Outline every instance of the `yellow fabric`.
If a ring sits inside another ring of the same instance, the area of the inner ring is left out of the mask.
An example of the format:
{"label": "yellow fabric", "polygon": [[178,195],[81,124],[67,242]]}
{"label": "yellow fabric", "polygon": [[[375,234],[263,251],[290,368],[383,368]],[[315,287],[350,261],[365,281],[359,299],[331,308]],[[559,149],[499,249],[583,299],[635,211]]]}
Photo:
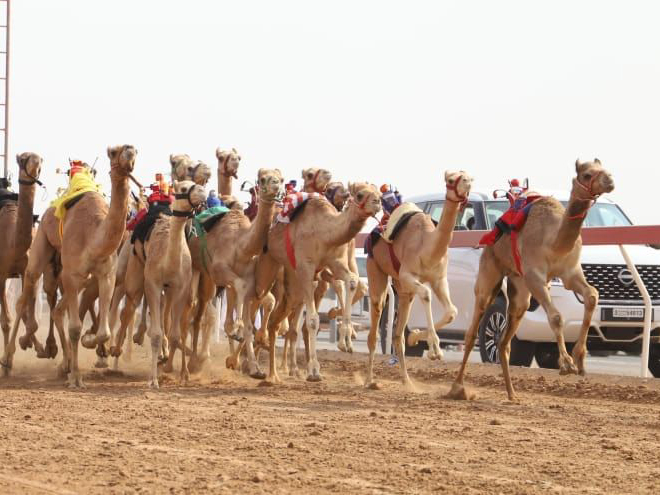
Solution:
{"label": "yellow fabric", "polygon": [[420,212],[422,211],[415,203],[405,202],[396,208],[388,220],[382,237],[386,242],[391,243],[390,237],[395,227],[404,215],[408,213],[416,211]]}
{"label": "yellow fabric", "polygon": [[95,182],[93,177],[89,170],[85,169],[84,170],[77,172],[70,181],[67,190],[51,202],[50,206],[55,207],[55,215],[58,219],[63,220],[66,212],[64,205],[69,201],[87,192],[97,192],[101,193],[101,185]]}

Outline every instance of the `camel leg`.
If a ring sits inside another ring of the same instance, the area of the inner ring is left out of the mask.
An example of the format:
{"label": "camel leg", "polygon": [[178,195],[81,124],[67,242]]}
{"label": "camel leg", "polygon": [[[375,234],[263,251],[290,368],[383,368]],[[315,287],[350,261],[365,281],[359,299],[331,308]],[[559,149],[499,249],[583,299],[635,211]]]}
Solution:
{"label": "camel leg", "polygon": [[[335,278],[342,280],[344,284],[344,288],[342,314],[342,321],[339,327],[339,336],[337,346],[341,351],[353,353],[352,339],[353,329],[351,321],[351,305],[355,292],[357,289],[358,277],[347,268],[344,263],[339,261],[339,262],[332,263],[330,267]],[[314,331],[310,327],[310,332]]]}
{"label": "camel leg", "polygon": [[490,249],[486,248],[481,256],[478,275],[474,290],[475,294],[475,299],[472,320],[465,336],[464,347],[464,356],[459,371],[450,391],[447,395],[449,398],[466,400],[470,398],[464,386],[464,376],[470,354],[474,346],[477,336],[479,325],[483,315],[486,310],[491,304],[501,287],[503,276],[496,264],[496,261]]}
{"label": "camel leg", "polygon": [[218,298],[214,297],[211,304],[208,304],[206,309],[207,319],[203,328],[200,359],[204,362],[211,357],[210,346],[211,348],[211,337],[213,334],[217,324],[218,316],[218,306],[219,302]]}
{"label": "camel leg", "polygon": [[235,355],[237,346],[236,341],[240,342],[240,338],[237,338],[234,318],[235,304],[236,298],[232,287],[228,287],[225,291],[226,298],[225,319],[224,329],[228,339],[230,354]]}
{"label": "camel leg", "polygon": [[71,345],[65,331],[65,323],[64,319],[66,311],[66,302],[63,296],[51,309],[51,321],[57,330],[63,350],[63,359],[59,366],[59,372],[66,377],[71,370]]}
{"label": "camel leg", "polygon": [[[46,341],[45,354],[44,358],[50,358],[54,359],[57,356],[58,350],[54,335],[55,323],[53,317],[53,312],[57,303],[57,298],[58,282],[54,264],[49,264],[50,269],[45,270],[43,276],[43,289],[46,294],[47,300],[49,307],[49,332]],[[66,373],[68,373],[68,349],[69,347],[65,332],[64,331],[63,324],[57,328],[61,345],[63,349],[63,355],[66,356],[65,362],[66,368],[60,368]]]}
{"label": "camel leg", "polygon": [[434,323],[434,330],[437,332],[454,321],[457,315],[457,309],[453,304],[450,297],[450,295],[447,278],[443,278],[432,282],[431,288],[442,306],[444,310],[444,313],[441,320]]}
{"label": "camel leg", "polygon": [[402,382],[406,387],[412,387],[412,383],[409,377],[405,361],[405,347],[404,330],[409,318],[410,312],[414,294],[409,293],[399,292],[397,312],[398,315],[393,339],[396,354],[399,361],[400,371]]}
{"label": "camel leg", "polygon": [[188,333],[189,315],[192,305],[192,300],[189,286],[184,286],[183,290],[173,299],[171,315],[172,321],[171,336],[172,348],[174,348],[174,342],[178,342],[181,350],[181,359],[180,382],[184,385],[188,383],[189,379],[189,370],[186,361],[186,344]]}
{"label": "camel leg", "polygon": [[[70,371],[68,377],[68,384],[69,388],[84,388],[83,378],[79,368],[79,361],[78,357],[79,347],[79,343],[81,339],[82,323],[79,316],[79,288],[83,285],[84,281],[70,274],[62,274],[63,292],[62,305],[67,308],[69,337],[71,345],[71,358]],[[90,347],[95,348],[95,343]]]}
{"label": "camel leg", "polygon": [[[126,338],[127,342],[127,350],[131,349],[130,343],[126,337],[127,329],[132,328],[134,323],[135,313],[137,307],[143,298],[144,292],[144,286],[143,265],[134,254],[131,253],[128,263],[127,272],[124,278],[124,282],[120,288],[115,288],[113,297],[123,293],[125,302],[119,316],[120,324],[119,330],[115,334],[110,350],[110,354],[115,358],[114,367],[118,369],[118,358],[122,353],[122,346]],[[143,311],[144,317],[147,311]],[[146,324],[143,331],[146,331]]]}
{"label": "camel leg", "polygon": [[[380,320],[386,295],[387,285],[387,274],[381,271],[374,260],[368,257],[367,264],[367,271],[369,283],[369,289],[371,321],[368,339],[369,358],[367,370],[367,377],[365,383],[366,388],[379,388],[374,379],[373,370],[377,341]],[[390,304],[395,303],[390,300]]]}
{"label": "camel leg", "polygon": [[33,336],[38,329],[38,320],[35,314],[35,305],[38,281],[50,260],[54,257],[54,249],[48,242],[44,229],[39,228],[32,244],[28,266],[25,273],[22,293],[16,304],[16,318],[2,357],[0,361],[4,374],[8,375],[13,364],[13,358],[16,348],[16,339],[20,322],[23,318],[26,328],[26,335]]}
{"label": "camel leg", "polygon": [[10,332],[12,324],[10,315],[8,309],[8,303],[6,295],[6,280],[2,280],[0,283],[0,304],[1,308],[0,313],[0,324],[2,328],[3,336],[3,349],[7,347],[9,339]]}
{"label": "camel leg", "polygon": [[587,283],[581,270],[573,276],[563,280],[566,289],[581,294],[584,302],[584,313],[582,325],[578,339],[573,349],[572,356],[580,375],[586,375],[585,364],[587,337],[594,311],[597,306],[599,297],[598,291],[593,287]]}
{"label": "camel leg", "polygon": [[[309,334],[309,359],[307,363],[307,381],[316,382],[322,380],[316,349],[317,336],[319,328],[319,316],[317,312],[314,296],[314,283],[315,267],[302,263],[297,268],[296,275],[298,283],[296,289],[302,296],[305,306],[305,321]],[[334,274],[347,275],[331,267]],[[300,325],[296,323],[296,340],[300,329]],[[350,331],[346,337],[346,329],[343,336],[350,342]],[[349,319],[342,322],[342,327],[346,321],[350,324],[350,317]],[[347,290],[351,298],[353,292]],[[295,352],[292,352],[292,356],[295,357]],[[351,280],[346,280],[347,285]]]}
{"label": "camel leg", "polygon": [[244,323],[243,328],[243,340],[247,355],[248,361],[248,373],[250,377],[257,379],[262,379],[266,378],[265,373],[259,368],[252,342],[253,338],[253,325],[250,310],[250,304],[245,304],[243,309],[244,313],[243,319]]}
{"label": "camel leg", "polygon": [[133,342],[138,345],[142,345],[144,340],[144,336],[148,329],[148,323],[147,319],[149,311],[147,302],[146,295],[143,295],[142,299],[140,323],[138,327],[138,331],[134,334],[133,338]]}
{"label": "camel leg", "polygon": [[[164,299],[161,299],[163,309],[161,313],[164,337],[161,352],[161,362],[164,362],[163,371],[170,374],[174,369],[174,359],[176,351],[180,344],[180,333],[176,334],[175,338],[172,338],[172,329],[170,325],[171,321],[171,310],[173,302],[173,294],[172,290],[166,290],[164,294]],[[181,352],[185,354],[185,341],[184,344],[181,348]]]}
{"label": "camel leg", "polygon": [[[261,302],[261,306],[263,309],[263,316],[261,321],[261,325],[255,336],[255,343],[265,346],[270,340],[268,329],[268,324],[272,313],[276,304],[275,298],[271,292],[267,292]],[[258,310],[259,305],[258,302],[256,305]],[[252,314],[256,314],[255,310]]]}
{"label": "camel leg", "polygon": [[[562,316],[554,305],[549,293],[547,282],[532,269],[529,269],[525,274],[525,282],[527,287],[533,296],[545,310],[549,324],[556,338],[559,351],[559,363],[560,374],[578,373],[578,370],[566,349],[563,333],[564,320]],[[516,277],[509,277],[509,280],[514,279]]]}
{"label": "camel leg", "polygon": [[145,296],[150,315],[150,319],[148,332],[151,343],[152,362],[151,363],[151,376],[148,385],[152,388],[159,388],[158,377],[158,359],[161,352],[163,336],[161,316],[161,288],[152,283],[145,281]]}
{"label": "camel leg", "polygon": [[[193,321],[192,346],[192,355],[189,361],[189,370],[196,371],[200,369],[204,362],[210,355],[205,353],[209,351],[208,347],[210,340],[210,330],[204,327],[202,350],[201,354],[197,352],[200,329],[203,321],[206,321],[208,312],[214,309],[209,303],[215,295],[216,288],[209,276],[205,275],[200,275],[198,283],[198,288],[196,296],[196,302],[195,315]],[[193,276],[193,286],[196,280]]]}

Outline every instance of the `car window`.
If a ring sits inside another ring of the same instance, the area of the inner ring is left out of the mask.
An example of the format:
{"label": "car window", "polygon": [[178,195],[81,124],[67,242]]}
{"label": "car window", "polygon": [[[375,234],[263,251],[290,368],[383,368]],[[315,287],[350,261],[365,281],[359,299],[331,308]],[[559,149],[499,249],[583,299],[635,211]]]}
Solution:
{"label": "car window", "polygon": [[493,227],[495,223],[500,217],[509,207],[508,201],[486,201],[485,205],[487,226],[489,229]]}
{"label": "car window", "polygon": [[358,271],[359,276],[363,278],[367,278],[367,272],[366,268],[367,258],[365,257],[356,256],[356,260]]}
{"label": "car window", "polygon": [[[454,230],[471,230],[475,228],[475,213],[473,203],[468,203],[464,209],[458,214]],[[439,222],[441,217],[444,205],[444,202],[433,202],[428,212],[435,222]]]}

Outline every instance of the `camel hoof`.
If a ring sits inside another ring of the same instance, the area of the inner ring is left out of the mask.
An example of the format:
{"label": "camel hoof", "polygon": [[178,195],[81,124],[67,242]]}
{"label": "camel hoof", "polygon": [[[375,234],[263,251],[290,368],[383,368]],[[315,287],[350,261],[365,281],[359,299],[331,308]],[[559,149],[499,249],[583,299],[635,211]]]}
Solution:
{"label": "camel hoof", "polygon": [[108,368],[108,364],[107,359],[106,357],[99,357],[96,362],[95,361],[94,367],[98,369],[103,369]]}
{"label": "camel hoof", "polygon": [[194,356],[189,360],[188,364],[188,368],[191,373],[196,373],[200,372],[206,362],[206,358],[204,357]]}
{"label": "camel hoof", "polygon": [[320,382],[322,381],[322,377],[319,375],[308,375],[306,379],[306,381],[316,383],[316,382]]}
{"label": "camel hoof", "polygon": [[257,370],[254,372],[249,374],[250,377],[254,379],[264,380],[266,378],[266,374],[262,371],[261,370]]}
{"label": "camel hoof", "polygon": [[289,373],[288,373],[290,377],[298,377],[299,375],[299,370],[297,367],[289,370]]}
{"label": "camel hoof", "polygon": [[97,342],[96,335],[86,332],[82,337],[80,341],[83,347],[90,349],[95,349],[97,346]]}
{"label": "camel hoof", "polygon": [[32,338],[26,335],[22,335],[24,336],[19,337],[19,344],[22,350],[25,350],[31,347],[32,347]]}
{"label": "camel hoof", "polygon": [[365,387],[366,389],[371,390],[380,390],[382,389],[382,385],[379,383],[375,382],[371,382],[365,385]]}
{"label": "camel hoof", "polygon": [[162,371],[165,373],[171,373],[173,370],[173,364],[166,360],[161,363],[162,365]]}
{"label": "camel hoof", "polygon": [[445,397],[449,399],[458,400],[472,400],[476,397],[474,393],[468,392],[464,385],[454,382],[450,390]]}
{"label": "camel hoof", "polygon": [[148,382],[148,387],[152,389],[159,389],[159,384],[157,379],[153,379]]}
{"label": "camel hoof", "polygon": [[54,359],[57,355],[59,350],[57,345],[54,339],[47,339],[45,349],[45,353],[47,358]]}
{"label": "camel hoof", "polygon": [[120,347],[114,345],[110,347],[109,351],[109,355],[116,358],[117,357],[119,357],[122,353],[122,351]]}
{"label": "camel hoof", "polygon": [[137,332],[133,337],[133,342],[137,345],[138,345],[142,346],[144,341],[144,333],[141,333]]}
{"label": "camel hoof", "polygon": [[70,372],[70,368],[68,363],[62,362],[58,365],[57,370],[57,374],[59,378],[67,378]]}
{"label": "camel hoof", "polygon": [[69,389],[83,389],[87,388],[83,381],[82,376],[78,375],[76,376],[72,376],[72,373],[69,373],[68,386]]}
{"label": "camel hoof", "polygon": [[231,369],[233,370],[237,369],[238,365],[238,361],[236,357],[232,356],[228,356],[225,361],[226,367],[227,369]]}

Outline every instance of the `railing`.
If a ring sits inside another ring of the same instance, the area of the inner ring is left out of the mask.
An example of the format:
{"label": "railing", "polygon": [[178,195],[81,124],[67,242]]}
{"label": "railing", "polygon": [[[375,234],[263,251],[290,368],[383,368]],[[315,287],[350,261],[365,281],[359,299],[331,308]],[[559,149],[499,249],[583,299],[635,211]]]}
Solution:
{"label": "railing", "polygon": [[[650,226],[594,227],[584,228],[581,234],[583,245],[618,245],[627,266],[630,271],[643,299],[645,311],[644,313],[642,349],[640,376],[646,378],[648,374],[648,364],[650,344],[651,320],[653,311],[651,299],[642,279],[624,247],[626,245],[660,245],[660,225],[652,225]],[[489,231],[454,231],[450,247],[476,247],[481,237]],[[388,315],[387,349],[390,349],[392,334],[392,317]],[[362,247],[367,234],[359,234],[356,240],[356,245]],[[392,296],[390,287],[387,294]],[[660,252],[657,260],[660,265]],[[389,304],[391,310],[394,304]],[[390,301],[394,301],[393,297]]]}

